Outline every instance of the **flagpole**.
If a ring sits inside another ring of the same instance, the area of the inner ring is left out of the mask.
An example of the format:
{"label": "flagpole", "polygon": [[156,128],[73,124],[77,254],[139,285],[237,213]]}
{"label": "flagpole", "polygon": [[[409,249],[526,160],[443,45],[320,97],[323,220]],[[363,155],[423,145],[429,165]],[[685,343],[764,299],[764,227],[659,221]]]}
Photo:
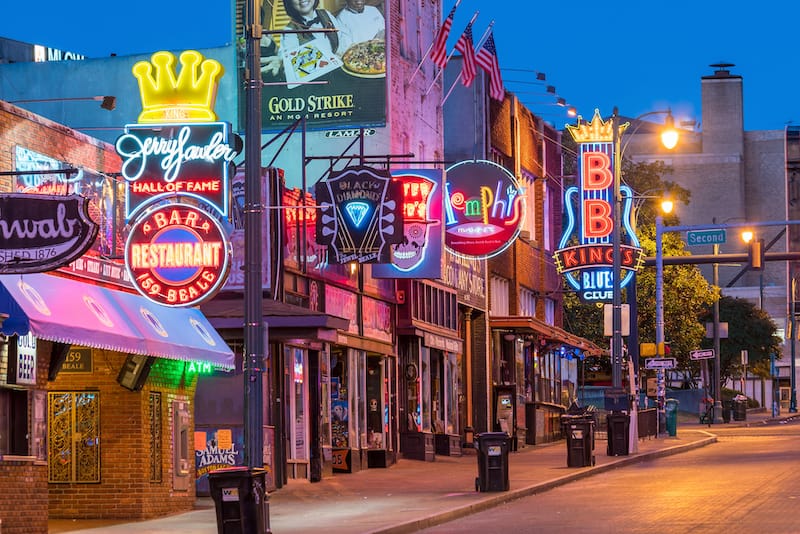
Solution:
{"label": "flagpole", "polygon": [[[424,96],[428,95],[439,78],[442,74],[445,69],[443,66],[437,73],[432,82],[426,91],[425,90]],[[466,27],[468,27],[473,24],[479,14],[479,11],[476,11]],[[450,54],[447,56],[447,60],[449,63],[449,60],[455,52],[455,50],[451,50]]]}
{"label": "flagpole", "polygon": [[[491,31],[494,21],[492,20],[485,31],[478,44],[475,50],[479,50],[483,45],[488,37]],[[462,76],[461,71],[458,76],[454,81],[447,93],[443,99],[441,105],[443,106],[450,95],[454,89],[456,85],[460,80]]]}
{"label": "flagpole", "polygon": [[[413,73],[406,83],[406,85],[410,85],[414,78],[421,68],[421,67],[424,62],[428,57],[437,39],[434,39],[429,46],[427,50],[421,59],[418,65]],[[458,7],[462,0],[457,0],[451,11]]]}

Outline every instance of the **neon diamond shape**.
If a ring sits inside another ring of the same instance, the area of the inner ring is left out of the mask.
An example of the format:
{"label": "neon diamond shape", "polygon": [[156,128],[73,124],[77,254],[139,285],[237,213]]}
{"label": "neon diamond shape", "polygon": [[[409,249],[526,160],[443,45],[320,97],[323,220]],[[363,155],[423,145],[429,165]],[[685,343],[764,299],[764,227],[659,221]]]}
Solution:
{"label": "neon diamond shape", "polygon": [[349,216],[355,228],[359,228],[365,220],[370,210],[370,205],[365,202],[357,202],[351,202],[344,206],[346,212]]}

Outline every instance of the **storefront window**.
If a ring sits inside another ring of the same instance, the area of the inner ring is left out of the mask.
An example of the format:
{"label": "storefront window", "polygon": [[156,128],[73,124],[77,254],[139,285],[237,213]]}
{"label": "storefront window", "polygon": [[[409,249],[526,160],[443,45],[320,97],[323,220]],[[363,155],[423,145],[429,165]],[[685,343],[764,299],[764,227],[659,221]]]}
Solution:
{"label": "storefront window", "polygon": [[431,394],[432,422],[433,430],[436,433],[445,433],[445,418],[444,405],[445,399],[443,390],[444,386],[443,376],[444,372],[442,352],[438,350],[432,349],[428,351],[430,356]]}
{"label": "storefront window", "polygon": [[457,357],[456,353],[445,353],[445,379],[444,379],[446,399],[446,433],[453,435],[459,433],[458,422],[458,402],[459,380]]}
{"label": "storefront window", "polygon": [[308,444],[306,440],[306,427],[308,424],[306,417],[306,381],[305,350],[294,348],[290,350],[294,353],[293,355],[292,390],[293,394],[292,403],[292,421],[294,422],[292,432],[292,441],[294,444],[294,453],[291,457],[296,460],[308,460]]}
{"label": "storefront window", "polygon": [[349,419],[348,386],[348,375],[346,353],[345,349],[338,349],[331,352],[331,423],[332,445],[335,448],[349,448],[349,434],[348,423]]}
{"label": "storefront window", "polygon": [[422,347],[421,352],[421,363],[422,367],[420,372],[421,378],[422,408],[421,421],[422,427],[422,431],[427,432],[432,432],[431,415],[431,361],[430,350],[426,347]]}
{"label": "storefront window", "polygon": [[385,366],[381,355],[368,355],[367,376],[366,375],[367,384],[367,434],[368,448],[373,449],[381,449],[385,448],[385,423],[386,403],[384,390],[385,386]]}
{"label": "storefront window", "polygon": [[325,352],[319,352],[320,364],[320,372],[321,394],[320,402],[321,408],[321,442],[323,446],[331,446],[331,384],[330,361],[329,353]]}
{"label": "storefront window", "polygon": [[[355,395],[351,395],[350,399],[351,413],[351,428],[359,438],[357,443],[351,443],[351,445],[359,448],[368,446],[367,434],[366,385],[366,352],[359,350],[351,351],[353,366],[352,368],[357,370],[355,381]],[[357,422],[358,426],[356,429],[352,429],[352,424]]]}
{"label": "storefront window", "polygon": [[27,416],[28,412],[28,390],[20,390],[0,388],[0,455],[28,456],[30,454],[27,440],[28,428]]}

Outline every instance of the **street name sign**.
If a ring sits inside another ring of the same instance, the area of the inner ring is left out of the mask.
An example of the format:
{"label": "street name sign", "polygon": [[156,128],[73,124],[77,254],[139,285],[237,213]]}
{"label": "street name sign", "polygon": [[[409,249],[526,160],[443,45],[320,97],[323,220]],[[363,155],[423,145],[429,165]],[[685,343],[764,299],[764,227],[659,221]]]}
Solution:
{"label": "street name sign", "polygon": [[677,363],[675,358],[647,358],[645,361],[645,369],[670,369],[675,368]]}
{"label": "street name sign", "polygon": [[698,350],[690,351],[690,360],[698,360],[711,359],[715,357],[714,349],[704,349]]}
{"label": "street name sign", "polygon": [[714,229],[712,230],[705,230],[687,231],[687,245],[694,246],[716,244],[724,244],[726,241],[726,229]]}

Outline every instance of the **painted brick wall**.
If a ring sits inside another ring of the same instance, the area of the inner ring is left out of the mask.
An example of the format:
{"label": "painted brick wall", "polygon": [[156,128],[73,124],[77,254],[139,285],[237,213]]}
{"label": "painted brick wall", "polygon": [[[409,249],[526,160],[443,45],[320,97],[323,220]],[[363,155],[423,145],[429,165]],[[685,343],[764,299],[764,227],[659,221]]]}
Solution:
{"label": "painted brick wall", "polygon": [[[72,130],[66,127],[2,101],[0,101],[0,171],[14,171],[14,152],[17,145],[68,163],[104,173],[119,172],[120,161],[112,145]],[[4,176],[0,178],[0,192],[11,191],[13,177]]]}

